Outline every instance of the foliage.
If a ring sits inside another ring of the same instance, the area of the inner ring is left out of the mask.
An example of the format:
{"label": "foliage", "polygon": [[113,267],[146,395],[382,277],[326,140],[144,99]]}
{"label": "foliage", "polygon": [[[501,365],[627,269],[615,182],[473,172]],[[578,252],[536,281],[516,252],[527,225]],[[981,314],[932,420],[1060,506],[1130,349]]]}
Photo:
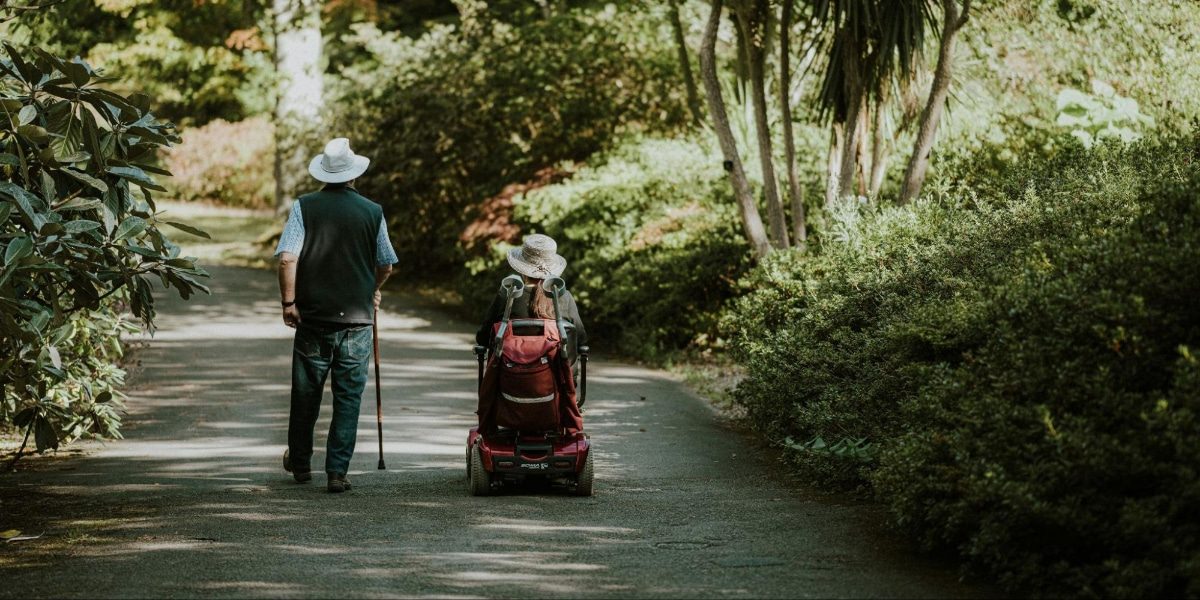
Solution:
{"label": "foliage", "polygon": [[200,127],[186,130],[182,136],[182,143],[163,152],[164,165],[174,174],[169,186],[174,198],[185,201],[209,201],[235,207],[256,208],[271,208],[274,202],[273,158],[274,154],[273,128],[270,121],[261,116],[234,123],[218,119]]}
{"label": "foliage", "polygon": [[[737,212],[715,150],[691,140],[642,139],[628,142],[595,159],[597,164],[581,168],[567,181],[537,189],[515,199],[514,221],[526,233],[544,233],[556,239],[569,265],[565,275],[596,347],[619,350],[637,358],[658,359],[692,343],[715,344],[716,314],[734,289],[735,282],[749,266],[748,249],[737,220]],[[486,306],[500,277],[509,271],[503,257],[510,244],[497,244],[488,258],[475,261],[467,295],[474,306]]]}
{"label": "foliage", "polygon": [[1193,514],[1199,507],[1196,348],[1200,343],[1200,290],[1193,272],[1200,257],[1200,177],[1196,177],[1200,138],[1123,148],[1106,145],[1007,173],[1003,182],[979,193],[961,189],[909,208],[861,210],[838,243],[827,239],[818,257],[779,253],[752,275],[728,322],[747,376],[735,394],[756,425],[775,439],[844,439],[873,444],[867,460],[802,450],[796,458],[830,479],[870,484],[906,527],[929,547],[954,550],[1013,589],[1048,595],[1149,596],[1196,594],[1195,564],[1200,538]]}
{"label": "foliage", "polygon": [[[1055,101],[1064,89],[1089,90],[1094,79],[1109,83],[1117,94],[1137,101],[1140,113],[1153,118],[1166,131],[1200,113],[1200,63],[1192,58],[1200,51],[1200,37],[1190,34],[1200,14],[1200,4],[1186,0],[1139,3],[1122,0],[1040,0],[1029,2],[975,2],[971,26],[963,30],[963,58],[956,68],[955,94],[950,104],[943,140],[937,145],[934,161],[957,155],[973,161],[975,171],[985,177],[998,177],[998,171],[1036,156],[1049,157],[1073,143],[1056,123],[1060,111]],[[943,173],[958,175],[964,171],[948,164]]]}
{"label": "foliage", "polygon": [[1153,119],[1141,113],[1135,100],[1117,94],[1111,86],[1098,80],[1092,80],[1093,95],[1068,87],[1060,93],[1057,100],[1058,117],[1055,124],[1071,129],[1071,135],[1080,141],[1088,149],[1098,140],[1113,138],[1126,142],[1136,141],[1140,136],[1137,130],[1144,126],[1153,125]]}
{"label": "foliage", "polygon": [[449,25],[437,25],[415,40],[360,24],[348,42],[361,45],[370,58],[346,70],[334,103],[343,114],[336,129],[347,133],[361,153],[373,158],[373,167],[359,184],[366,194],[384,204],[402,262],[421,261],[431,273],[461,265],[459,251],[445,241],[456,239],[472,216],[468,209],[511,183],[529,180],[540,170],[568,160],[580,160],[607,146],[619,132],[639,129],[670,130],[687,119],[673,54],[656,25],[637,18],[636,9],[617,9],[611,5],[604,9],[571,10],[514,25],[494,18],[465,31]]}
{"label": "foliage", "polygon": [[187,0],[75,0],[24,13],[7,31],[13,40],[42,46],[62,56],[80,56],[107,74],[118,74],[108,85],[116,92],[126,94],[141,92],[155,98],[158,114],[185,125],[201,125],[216,117],[234,121],[271,110],[273,65],[262,31],[264,3],[251,0],[213,0],[202,2]]}
{"label": "foliage", "polygon": [[176,288],[185,299],[197,289],[208,291],[196,279],[206,275],[158,229],[164,224],[199,234],[188,225],[160,221],[155,213],[152,191],[163,191],[150,173],[168,174],[150,164],[158,149],[176,140],[173,125],[155,119],[146,96],[121,96],[102,87],[107,81],[83,61],[65,61],[37,48],[21,50],[5,44],[7,59],[0,61],[0,240],[3,269],[0,273],[0,423],[15,422],[32,430],[39,451],[86,432],[114,434],[118,415],[110,402],[123,374],[110,363],[120,355],[118,335],[127,328],[115,314],[123,304],[149,328],[154,317],[151,277]]}

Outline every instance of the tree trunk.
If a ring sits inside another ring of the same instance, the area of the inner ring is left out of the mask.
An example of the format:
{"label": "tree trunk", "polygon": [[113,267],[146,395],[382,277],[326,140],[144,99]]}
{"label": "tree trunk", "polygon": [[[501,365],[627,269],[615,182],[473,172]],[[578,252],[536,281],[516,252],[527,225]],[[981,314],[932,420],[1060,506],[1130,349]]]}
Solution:
{"label": "tree trunk", "polygon": [[307,164],[319,131],[323,87],[321,67],[322,43],[319,0],[273,0],[272,16],[275,42],[274,60],[277,78],[277,99],[274,113],[276,145],[274,167],[276,186],[275,197],[277,210],[282,213],[289,209],[292,201],[308,182]]}
{"label": "tree trunk", "polygon": [[901,205],[908,202],[919,196],[928,168],[929,157],[951,84],[953,54],[955,39],[958,32],[967,22],[971,0],[964,0],[960,12],[958,0],[942,0],[944,19],[938,59],[927,103],[923,111],[914,149],[905,172],[900,199]]}
{"label": "tree trunk", "polygon": [[871,165],[869,179],[868,197],[874,199],[878,197],[885,176],[889,153],[889,137],[887,129],[886,97],[875,107],[873,129],[872,152]]}
{"label": "tree trunk", "polygon": [[788,179],[788,186],[792,215],[793,235],[796,246],[802,250],[806,248],[807,233],[805,209],[795,167],[795,148],[790,97],[790,29],[792,21],[793,0],[784,0],[780,26],[780,103],[785,149],[785,157]]}
{"label": "tree trunk", "polygon": [[827,159],[827,180],[825,202],[826,208],[830,208],[839,197],[838,189],[841,173],[841,164],[844,142],[844,125],[836,122],[831,125],[830,149]]}
{"label": "tree trunk", "polygon": [[857,159],[861,134],[861,123],[860,115],[862,108],[863,100],[861,91],[856,91],[851,95],[845,124],[844,141],[839,172],[840,176],[837,183],[836,197],[840,198],[853,195],[853,188],[857,172]]}
{"label": "tree trunk", "polygon": [[768,223],[771,240],[776,248],[786,248],[790,246],[785,212],[779,195],[777,179],[773,162],[773,149],[767,111],[765,86],[766,24],[767,0],[755,0],[753,6],[742,5],[737,11],[744,30],[748,35],[750,77],[752,100],[761,169],[768,215]]}
{"label": "tree trunk", "polygon": [[703,122],[703,116],[701,110],[697,87],[693,74],[678,5],[679,0],[669,0],[669,16],[675,40],[687,97],[687,104],[695,125],[700,126]]}
{"label": "tree trunk", "polygon": [[713,127],[718,139],[725,161],[725,168],[729,172],[734,193],[739,209],[745,234],[756,258],[761,259],[771,251],[764,227],[742,165],[728,118],[716,69],[715,45],[722,11],[722,0],[713,0],[711,14],[706,26],[700,57],[701,74]]}
{"label": "tree trunk", "polygon": [[870,108],[865,101],[860,111],[856,133],[858,137],[856,141],[857,150],[855,158],[856,164],[856,174],[857,196],[867,197],[867,187],[868,167],[865,155],[867,151],[867,139],[870,132],[868,124]]}
{"label": "tree trunk", "polygon": [[749,78],[749,67],[748,34],[745,30],[738,16],[737,2],[743,2],[747,0],[733,0],[733,8],[731,8],[730,19],[734,27],[737,56],[735,74],[736,79],[735,98],[736,102],[741,105],[746,105],[746,83]]}

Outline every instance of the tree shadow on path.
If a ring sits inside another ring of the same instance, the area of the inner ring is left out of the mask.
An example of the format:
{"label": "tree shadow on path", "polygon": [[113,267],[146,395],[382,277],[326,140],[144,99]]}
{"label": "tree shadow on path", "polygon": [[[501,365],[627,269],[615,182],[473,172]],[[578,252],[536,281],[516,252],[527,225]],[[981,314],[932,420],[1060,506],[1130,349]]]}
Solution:
{"label": "tree shadow on path", "polygon": [[[464,457],[466,432],[473,422],[475,375],[470,326],[416,305],[389,305],[381,323],[387,471],[377,471],[373,379],[365,394],[349,494],[326,494],[320,473],[310,485],[295,484],[279,465],[286,439],[292,331],[281,325],[272,272],[216,268],[213,295],[186,304],[162,295],[160,330],[139,353],[123,441],[89,445],[89,455],[68,460],[35,460],[22,472],[0,478],[0,529],[45,530],[42,539],[0,546],[1,597],[300,597],[491,596],[746,597],[980,596],[992,592],[961,584],[948,566],[912,557],[912,549],[880,531],[877,509],[808,495],[770,464],[770,454],[745,437],[724,429],[712,411],[669,378],[651,370],[601,362],[593,366],[586,422],[597,450],[597,495],[582,499],[538,488],[489,498],[472,498],[466,491]],[[327,391],[313,465],[321,465],[329,412]]]}

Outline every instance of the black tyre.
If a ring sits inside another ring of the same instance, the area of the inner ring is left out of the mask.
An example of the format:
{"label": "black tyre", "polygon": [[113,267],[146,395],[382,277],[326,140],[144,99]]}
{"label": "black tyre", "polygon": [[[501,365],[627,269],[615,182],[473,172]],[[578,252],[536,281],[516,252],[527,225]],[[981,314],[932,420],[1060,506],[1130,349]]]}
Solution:
{"label": "black tyre", "polygon": [[491,474],[486,471],[484,467],[480,450],[478,446],[472,446],[470,453],[470,457],[468,469],[469,477],[469,488],[472,495],[477,496],[485,496],[491,494]]}
{"label": "black tyre", "polygon": [[577,482],[573,490],[573,494],[577,496],[593,496],[594,469],[593,464],[593,451],[589,450],[583,469],[578,475]]}

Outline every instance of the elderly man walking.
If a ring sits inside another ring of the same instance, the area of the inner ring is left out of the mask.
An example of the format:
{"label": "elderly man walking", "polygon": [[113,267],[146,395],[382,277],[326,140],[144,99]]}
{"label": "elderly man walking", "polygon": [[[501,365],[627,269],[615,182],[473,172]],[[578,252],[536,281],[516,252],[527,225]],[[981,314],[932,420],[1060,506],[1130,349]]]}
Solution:
{"label": "elderly man walking", "polygon": [[285,325],[296,329],[293,348],[288,448],[283,455],[283,467],[300,483],[310,481],[314,430],[327,377],[332,372],[333,414],[327,440],[325,463],[328,492],[340,493],[352,488],[346,476],[356,443],[361,398],[368,376],[368,366],[372,350],[372,326],[381,295],[380,289],[397,259],[389,238],[381,206],[360,195],[353,187],[354,180],[366,171],[371,160],[354,154],[344,137],[331,140],[309,166],[310,175],[326,185],[320,190],[296,199],[275,253],[279,260],[279,281]]}

